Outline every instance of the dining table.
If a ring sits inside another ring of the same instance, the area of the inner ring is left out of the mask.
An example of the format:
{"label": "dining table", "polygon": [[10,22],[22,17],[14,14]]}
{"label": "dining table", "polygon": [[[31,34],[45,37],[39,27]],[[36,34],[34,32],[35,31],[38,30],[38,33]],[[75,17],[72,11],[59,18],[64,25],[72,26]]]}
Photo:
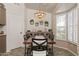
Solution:
{"label": "dining table", "polygon": [[[31,37],[27,40],[23,40],[25,41],[23,42],[25,45],[25,56],[27,54],[27,50],[26,52],[27,48],[31,47],[33,43],[32,40],[33,38],[38,39],[39,39],[41,40],[36,42],[39,44],[41,44],[43,41],[40,39],[45,39],[46,37],[42,35],[37,35],[33,37]],[[47,41],[49,47],[52,47],[53,50],[53,44],[57,43],[51,40],[52,39],[47,38],[48,43]]]}

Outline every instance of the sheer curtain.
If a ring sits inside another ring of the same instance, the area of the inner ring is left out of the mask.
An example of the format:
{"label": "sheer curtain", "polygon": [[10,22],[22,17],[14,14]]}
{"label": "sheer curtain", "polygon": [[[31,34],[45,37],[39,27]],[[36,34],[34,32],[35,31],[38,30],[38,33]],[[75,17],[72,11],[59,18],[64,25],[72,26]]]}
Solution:
{"label": "sheer curtain", "polygon": [[65,31],[66,25],[65,27],[66,23],[66,15],[64,14],[60,14],[62,15],[57,15],[56,20],[57,18],[56,23],[56,39],[65,40],[65,33],[66,35]]}
{"label": "sheer curtain", "polygon": [[77,35],[78,31],[77,33],[78,29],[78,22],[77,24],[78,20],[77,9],[78,8],[75,8],[69,12],[68,13],[68,40],[73,42],[76,43],[77,43]]}
{"label": "sheer curtain", "polygon": [[[78,31],[78,12],[76,7],[71,10],[65,13],[56,15],[56,39],[61,40],[67,40],[74,43],[77,43],[78,37],[77,39],[78,35],[77,37]],[[66,36],[66,34],[67,34],[67,35]]]}

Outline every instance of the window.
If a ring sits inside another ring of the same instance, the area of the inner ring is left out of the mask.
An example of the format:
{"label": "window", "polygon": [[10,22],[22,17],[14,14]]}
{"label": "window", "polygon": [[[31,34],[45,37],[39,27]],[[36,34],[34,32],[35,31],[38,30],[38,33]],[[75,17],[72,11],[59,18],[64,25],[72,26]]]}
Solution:
{"label": "window", "polygon": [[57,18],[56,23],[57,23],[56,26],[56,39],[60,39],[61,40],[65,39],[65,28],[66,16],[65,14],[59,14],[61,15],[57,15],[56,20]]}
{"label": "window", "polygon": [[77,43],[77,27],[78,29],[77,24],[78,18],[77,20],[78,16],[77,18],[78,14],[77,16],[77,8],[75,8],[69,12],[68,13],[68,40],[73,42]]}
{"label": "window", "polygon": [[[77,43],[78,37],[77,39],[78,35],[77,37],[78,31],[78,15],[77,8],[75,8],[66,13],[62,14],[60,14],[56,15],[56,39],[61,40],[67,40],[71,42]],[[66,35],[67,33],[67,37]]]}

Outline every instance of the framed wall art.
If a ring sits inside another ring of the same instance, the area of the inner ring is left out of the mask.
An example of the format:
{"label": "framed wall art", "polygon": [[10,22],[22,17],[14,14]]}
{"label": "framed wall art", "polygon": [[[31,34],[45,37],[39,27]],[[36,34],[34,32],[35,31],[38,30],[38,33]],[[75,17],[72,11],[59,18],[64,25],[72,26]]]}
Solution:
{"label": "framed wall art", "polygon": [[43,21],[38,22],[41,24],[39,25],[43,25]]}
{"label": "framed wall art", "polygon": [[37,22],[36,21],[35,26],[39,26],[39,23]]}
{"label": "framed wall art", "polygon": [[49,22],[47,21],[45,21],[45,26],[49,27],[47,26],[49,26]]}
{"label": "framed wall art", "polygon": [[32,18],[30,21],[30,25],[34,25],[34,20]]}

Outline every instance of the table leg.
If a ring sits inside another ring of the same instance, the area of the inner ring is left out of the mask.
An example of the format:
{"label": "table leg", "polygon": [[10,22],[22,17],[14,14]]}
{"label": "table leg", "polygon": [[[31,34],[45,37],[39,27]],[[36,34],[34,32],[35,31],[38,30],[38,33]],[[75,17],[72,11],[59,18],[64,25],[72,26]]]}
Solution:
{"label": "table leg", "polygon": [[52,54],[54,57],[53,47],[53,43],[52,46]]}
{"label": "table leg", "polygon": [[27,54],[26,49],[26,43],[25,45],[25,49],[24,56],[28,55]]}

